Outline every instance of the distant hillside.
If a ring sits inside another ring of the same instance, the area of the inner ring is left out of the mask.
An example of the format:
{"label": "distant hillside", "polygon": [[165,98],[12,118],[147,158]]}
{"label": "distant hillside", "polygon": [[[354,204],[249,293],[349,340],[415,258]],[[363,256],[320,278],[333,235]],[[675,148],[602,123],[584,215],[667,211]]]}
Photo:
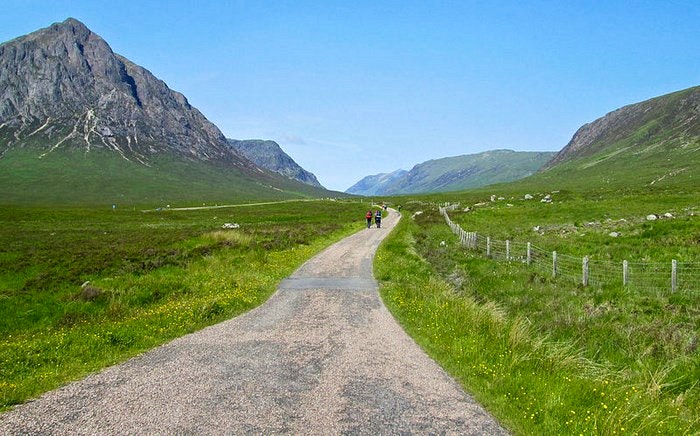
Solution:
{"label": "distant hillside", "polygon": [[374,194],[379,195],[392,195],[418,193],[428,193],[454,191],[461,190],[521,179],[537,172],[542,165],[552,158],[555,153],[551,152],[519,152],[508,150],[495,150],[476,154],[457,156],[431,160],[417,165],[409,171],[397,177],[390,182],[382,185]]}
{"label": "distant hillside", "polygon": [[275,173],[260,168],[230,147],[220,130],[191,105],[183,95],[172,90],[147,70],[114,53],[104,40],[75,19],[68,19],[22,37],[0,44],[0,203],[49,203],[53,204],[100,203],[141,203],[299,197],[328,195],[328,191],[292,181]]}
{"label": "distant hillside", "polygon": [[569,142],[542,170],[535,179],[546,180],[555,180],[562,186],[584,183],[595,186],[616,186],[670,184],[697,184],[700,178],[697,173],[700,166],[700,87],[691,88],[620,108],[580,128]]}
{"label": "distant hillside", "polygon": [[319,182],[314,174],[306,170],[300,166],[288,155],[283,150],[276,142],[268,140],[243,140],[227,139],[228,143],[238,152],[259,166],[278,173],[306,184],[322,188],[323,187]]}
{"label": "distant hillside", "polygon": [[388,186],[409,172],[405,170],[400,169],[390,173],[384,173],[367,176],[346,190],[345,193],[368,196],[375,195],[382,193],[386,188]]}

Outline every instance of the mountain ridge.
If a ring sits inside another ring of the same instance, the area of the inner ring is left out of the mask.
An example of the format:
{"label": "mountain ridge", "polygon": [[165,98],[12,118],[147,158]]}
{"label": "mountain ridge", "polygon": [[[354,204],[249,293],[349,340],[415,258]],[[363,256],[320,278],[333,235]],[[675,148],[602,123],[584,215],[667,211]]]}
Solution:
{"label": "mountain ridge", "polygon": [[573,180],[571,176],[575,174],[577,182],[592,185],[624,187],[641,184],[649,186],[659,183],[695,184],[692,168],[700,167],[700,85],[621,107],[580,127],[566,146],[535,175],[538,179],[556,181],[569,186]]}
{"label": "mountain ridge", "polygon": [[[416,165],[410,170],[382,184],[375,185],[373,193],[361,195],[394,195],[456,191],[499,183],[517,180],[533,174],[553,156],[555,152],[520,152],[511,150],[499,149],[479,153],[441,158],[432,159]],[[353,193],[359,193],[357,187]]]}
{"label": "mountain ridge", "polygon": [[253,139],[239,140],[227,138],[228,144],[232,147],[239,153],[247,158],[260,167],[276,172],[290,178],[312,186],[323,188],[314,174],[306,170],[299,165],[286,153],[285,153],[277,142],[270,140]]}

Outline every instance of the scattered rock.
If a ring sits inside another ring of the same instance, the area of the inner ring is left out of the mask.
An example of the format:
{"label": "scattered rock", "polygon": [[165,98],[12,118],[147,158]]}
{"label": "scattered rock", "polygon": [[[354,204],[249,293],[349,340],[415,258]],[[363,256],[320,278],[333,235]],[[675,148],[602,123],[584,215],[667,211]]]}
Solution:
{"label": "scattered rock", "polygon": [[513,204],[507,203],[509,204],[506,204],[507,207],[513,207]]}
{"label": "scattered rock", "polygon": [[609,236],[615,238],[619,237],[619,233],[614,231],[609,233]]}
{"label": "scattered rock", "polygon": [[495,202],[497,197],[495,196],[497,195],[491,195],[490,200],[491,202]]}
{"label": "scattered rock", "polygon": [[529,194],[525,194],[524,197],[525,200],[529,200],[533,199],[533,196]]}
{"label": "scattered rock", "polygon": [[674,218],[674,217],[670,212],[669,214],[668,212],[664,214],[664,217],[667,218]]}
{"label": "scattered rock", "polygon": [[500,201],[505,200],[505,198],[503,197],[498,197],[499,202]]}
{"label": "scattered rock", "polygon": [[236,229],[240,228],[240,225],[237,223],[225,223],[222,225],[222,229]]}
{"label": "scattered rock", "polygon": [[537,225],[538,226],[534,226],[533,229],[534,232],[540,232],[541,228],[541,226]]}
{"label": "scattered rock", "polygon": [[440,242],[440,246],[443,247],[447,246],[446,245],[446,243],[444,240]]}
{"label": "scattered rock", "polygon": [[655,214],[650,214],[646,216],[646,220],[649,221],[654,221],[658,219],[658,216]]}

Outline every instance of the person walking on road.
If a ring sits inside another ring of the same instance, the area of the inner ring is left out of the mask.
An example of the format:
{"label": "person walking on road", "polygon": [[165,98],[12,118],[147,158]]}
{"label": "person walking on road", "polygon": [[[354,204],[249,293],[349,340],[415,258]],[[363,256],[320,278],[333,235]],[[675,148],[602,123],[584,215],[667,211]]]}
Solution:
{"label": "person walking on road", "polygon": [[367,226],[368,230],[371,226],[372,220],[372,211],[370,210],[369,209],[366,215]]}
{"label": "person walking on road", "polygon": [[379,209],[376,211],[375,218],[376,227],[379,228],[381,227],[381,223],[382,215],[381,209]]}

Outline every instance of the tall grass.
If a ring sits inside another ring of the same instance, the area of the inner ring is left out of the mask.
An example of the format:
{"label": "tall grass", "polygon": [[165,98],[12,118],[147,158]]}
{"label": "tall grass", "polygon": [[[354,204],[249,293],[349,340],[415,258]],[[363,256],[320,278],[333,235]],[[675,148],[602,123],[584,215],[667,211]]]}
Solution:
{"label": "tall grass", "polygon": [[[280,281],[311,256],[333,242],[361,228],[364,208],[360,203],[318,202],[210,210],[150,213],[88,209],[0,209],[0,411],[86,374],[122,360],[182,335],[237,315],[258,305],[269,297]],[[242,228],[223,231],[221,227],[224,222],[237,222]]]}
{"label": "tall grass", "polygon": [[[465,252],[433,206],[404,202],[408,208],[421,209],[423,213],[402,221],[397,230],[380,248],[375,266],[385,303],[413,337],[507,427],[519,434],[692,434],[700,431],[700,391],[696,381],[700,379],[700,358],[697,352],[699,297],[691,294],[636,294],[613,288],[585,288],[538,275],[519,262],[499,263]],[[479,230],[479,224],[489,222],[494,231],[522,238],[519,228],[531,233],[528,214],[513,212],[517,204],[513,200],[498,218],[480,221],[477,213],[469,230]],[[681,225],[674,235],[682,240],[693,240],[697,224],[688,226]],[[588,200],[576,198],[571,210],[584,216]],[[553,222],[571,214],[567,212],[551,218]],[[571,243],[571,250],[579,249],[576,237]],[[473,218],[467,212],[461,220],[465,223]],[[662,207],[665,200],[645,206]]]}

